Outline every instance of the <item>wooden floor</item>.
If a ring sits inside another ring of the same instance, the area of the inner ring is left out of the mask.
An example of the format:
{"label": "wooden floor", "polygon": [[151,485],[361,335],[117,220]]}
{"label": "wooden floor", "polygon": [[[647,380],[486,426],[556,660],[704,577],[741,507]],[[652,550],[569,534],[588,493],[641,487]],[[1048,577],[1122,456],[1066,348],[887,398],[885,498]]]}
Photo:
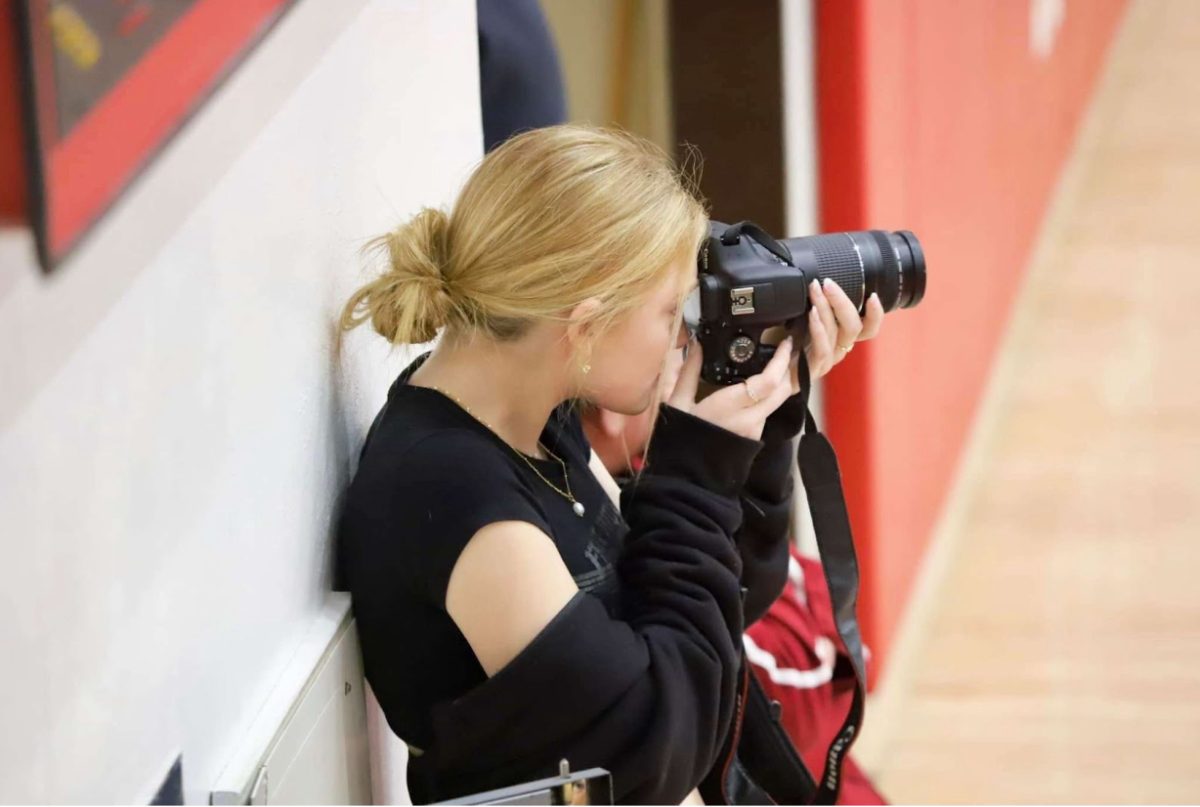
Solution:
{"label": "wooden floor", "polygon": [[887,707],[869,716],[861,756],[891,800],[906,803],[1200,803],[1200,0],[1136,1],[1123,25],[1033,264],[967,464],[972,482],[959,489],[952,535],[941,535],[944,574],[932,575],[919,624],[904,633],[906,658],[880,693]]}

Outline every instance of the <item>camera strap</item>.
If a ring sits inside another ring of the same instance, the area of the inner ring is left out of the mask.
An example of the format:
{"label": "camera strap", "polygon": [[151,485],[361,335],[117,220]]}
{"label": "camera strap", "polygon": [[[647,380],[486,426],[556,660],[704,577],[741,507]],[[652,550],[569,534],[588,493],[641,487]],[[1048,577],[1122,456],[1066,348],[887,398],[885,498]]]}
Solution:
{"label": "camera strap", "polygon": [[861,637],[856,613],[859,571],[837,458],[830,442],[819,430],[807,402],[810,383],[806,361],[802,357],[799,362],[806,417],[804,430],[797,453],[797,461],[807,496],[822,564],[832,604],[835,624],[856,676],[853,699],[845,721],[827,751],[824,771],[813,799],[814,804],[836,804],[844,760],[861,727],[865,702],[866,684]]}
{"label": "camera strap", "polygon": [[742,235],[746,235],[759,244],[780,260],[793,266],[793,258],[787,247],[772,237],[758,225],[751,221],[744,220],[727,227],[720,236],[720,242],[726,246],[732,246],[738,244]]}

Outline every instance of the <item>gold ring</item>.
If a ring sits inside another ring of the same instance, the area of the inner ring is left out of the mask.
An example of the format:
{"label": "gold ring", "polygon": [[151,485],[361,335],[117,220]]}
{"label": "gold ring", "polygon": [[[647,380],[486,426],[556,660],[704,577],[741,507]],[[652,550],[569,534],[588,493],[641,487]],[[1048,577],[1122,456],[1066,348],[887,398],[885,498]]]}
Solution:
{"label": "gold ring", "polygon": [[847,354],[853,349],[853,342],[850,346],[837,345],[837,348]]}
{"label": "gold ring", "polygon": [[754,404],[760,403],[763,399],[755,395],[750,387],[748,379],[744,379],[743,383],[747,396],[751,399]]}

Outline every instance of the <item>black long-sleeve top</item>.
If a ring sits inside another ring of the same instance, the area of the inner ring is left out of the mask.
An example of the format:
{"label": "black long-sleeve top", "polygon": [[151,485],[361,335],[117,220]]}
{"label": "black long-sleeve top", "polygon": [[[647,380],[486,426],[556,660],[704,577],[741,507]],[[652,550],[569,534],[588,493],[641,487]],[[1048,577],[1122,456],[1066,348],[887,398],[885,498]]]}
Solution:
{"label": "black long-sleeve top", "polygon": [[[615,798],[620,802],[678,803],[712,768],[733,719],[743,629],[748,614],[757,618],[777,595],[786,573],[786,528],[790,489],[788,441],[768,432],[766,443],[744,439],[684,412],[664,407],[642,476],[623,490],[619,513],[587,468],[590,451],[576,415],[568,406],[556,411],[541,438],[567,464],[567,481],[555,462],[528,458],[555,484],[570,482],[586,513],[583,518],[488,429],[435,390],[406,385],[416,362],[397,381],[374,425],[343,509],[339,549],[359,628],[365,671],[392,729],[410,745],[409,788],[415,802],[444,799],[553,775],[563,757],[577,770],[600,766],[612,772]],[[445,610],[445,586],[460,551],[480,527],[499,520],[523,520],[537,525],[552,538],[581,590],[518,657],[489,679]]]}

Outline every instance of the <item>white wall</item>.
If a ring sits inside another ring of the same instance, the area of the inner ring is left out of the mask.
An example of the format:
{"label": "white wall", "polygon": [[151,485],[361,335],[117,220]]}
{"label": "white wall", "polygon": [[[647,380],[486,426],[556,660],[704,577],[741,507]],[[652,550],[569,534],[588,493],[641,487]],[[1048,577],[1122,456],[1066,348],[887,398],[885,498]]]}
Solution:
{"label": "white wall", "polygon": [[[796,237],[817,233],[819,226],[817,123],[815,72],[815,26],[813,0],[780,0],[780,23],[783,99],[786,237]],[[794,517],[795,536],[800,550],[814,558],[819,555],[807,499],[800,477],[797,472]],[[823,423],[822,380],[813,384],[809,405],[819,424]]]}
{"label": "white wall", "polygon": [[0,593],[5,616],[0,622],[0,801],[145,803],[179,750],[188,801],[205,801],[328,600],[331,519],[335,493],[348,477],[352,454],[403,357],[391,355],[367,333],[355,334],[343,371],[331,356],[332,317],[358,276],[358,245],[423,204],[447,204],[481,150],[474,0],[302,0],[125,197],[70,261],[48,280],[38,272],[27,231],[0,233]]}
{"label": "white wall", "polygon": [[780,0],[780,33],[781,41],[785,170],[786,236],[791,237],[815,234],[819,227],[817,159],[817,121],[815,75],[815,11],[812,0]]}

